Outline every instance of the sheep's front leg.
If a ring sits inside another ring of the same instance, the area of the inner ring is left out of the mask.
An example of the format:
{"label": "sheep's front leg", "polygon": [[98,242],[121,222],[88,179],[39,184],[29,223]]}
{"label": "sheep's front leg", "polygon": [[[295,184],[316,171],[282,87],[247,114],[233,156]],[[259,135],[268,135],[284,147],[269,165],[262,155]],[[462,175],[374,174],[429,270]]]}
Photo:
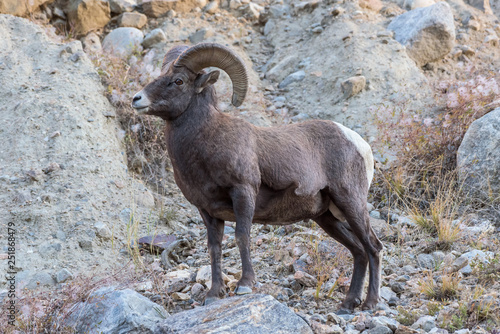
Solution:
{"label": "sheep's front leg", "polygon": [[223,282],[221,261],[222,255],[222,243],[224,232],[224,221],[212,217],[204,210],[199,210],[207,229],[208,248],[211,260],[212,284],[211,288],[208,292],[205,299],[205,304],[208,304],[224,296],[225,294],[224,282]]}
{"label": "sheep's front leg", "polygon": [[249,186],[239,186],[232,189],[230,194],[233,204],[233,208],[236,219],[235,237],[240,253],[242,264],[242,276],[237,285],[235,292],[237,294],[250,294],[255,281],[255,274],[252,267],[250,252],[250,231],[254,212],[256,195],[254,190]]}

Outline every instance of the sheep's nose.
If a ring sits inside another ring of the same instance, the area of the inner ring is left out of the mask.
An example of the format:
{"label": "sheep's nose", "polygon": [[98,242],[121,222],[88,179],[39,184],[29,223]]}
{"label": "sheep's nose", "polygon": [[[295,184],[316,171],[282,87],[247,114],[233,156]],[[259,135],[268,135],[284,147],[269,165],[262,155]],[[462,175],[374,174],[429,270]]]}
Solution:
{"label": "sheep's nose", "polygon": [[133,97],[133,102],[136,102],[142,99],[142,96],[141,96],[137,94]]}

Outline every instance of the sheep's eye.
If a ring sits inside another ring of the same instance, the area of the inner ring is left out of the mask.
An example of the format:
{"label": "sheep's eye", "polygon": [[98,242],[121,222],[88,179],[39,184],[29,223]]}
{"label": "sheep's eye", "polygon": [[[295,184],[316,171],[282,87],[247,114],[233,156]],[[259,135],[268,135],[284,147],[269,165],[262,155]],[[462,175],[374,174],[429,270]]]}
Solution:
{"label": "sheep's eye", "polygon": [[176,79],[175,82],[176,85],[182,85],[183,83],[184,82],[180,79]]}

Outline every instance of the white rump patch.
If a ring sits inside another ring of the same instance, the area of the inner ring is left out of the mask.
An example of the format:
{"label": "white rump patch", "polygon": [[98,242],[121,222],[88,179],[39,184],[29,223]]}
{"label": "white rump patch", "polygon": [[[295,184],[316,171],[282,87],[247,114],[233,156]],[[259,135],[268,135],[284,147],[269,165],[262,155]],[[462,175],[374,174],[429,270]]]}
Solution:
{"label": "white rump patch", "polygon": [[330,202],[329,209],[331,213],[332,213],[334,217],[343,222],[346,222],[346,218],[345,217],[338,207],[331,201]]}
{"label": "white rump patch", "polygon": [[[353,143],[364,160],[368,183],[369,187],[373,179],[374,171],[374,161],[372,151],[370,145],[356,132],[350,129],[339,123],[334,122],[342,131],[348,140]],[[338,218],[338,217],[334,214]]]}

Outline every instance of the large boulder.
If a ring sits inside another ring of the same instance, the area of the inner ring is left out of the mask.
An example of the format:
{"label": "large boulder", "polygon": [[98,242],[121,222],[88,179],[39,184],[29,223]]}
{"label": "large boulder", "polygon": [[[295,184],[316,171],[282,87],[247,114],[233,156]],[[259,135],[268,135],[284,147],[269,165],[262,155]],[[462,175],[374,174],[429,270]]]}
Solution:
{"label": "large boulder", "polygon": [[130,27],[122,27],[112,30],[104,39],[102,45],[104,51],[111,54],[121,58],[126,58],[136,51],[141,51],[142,47],[141,44],[144,38],[143,32],[138,29]]}
{"label": "large boulder", "polygon": [[109,2],[102,0],[77,0],[70,3],[67,9],[67,14],[70,24],[72,24],[77,35],[84,35],[93,30],[99,29],[105,26],[110,20],[110,11]]}
{"label": "large boulder", "polygon": [[465,186],[474,196],[478,196],[482,199],[489,199],[492,197],[498,197],[500,193],[500,108],[497,108],[472,123],[465,135],[457,153],[457,163],[461,178]]}
{"label": "large boulder", "polygon": [[26,17],[31,13],[35,11],[42,5],[48,2],[52,2],[54,0],[32,0],[28,1],[16,0],[0,0],[0,14],[8,14],[16,16]]}
{"label": "large boulder", "polygon": [[311,329],[306,322],[287,307],[275,300],[272,296],[259,294],[252,294],[239,297],[233,297],[220,300],[206,306],[178,313],[164,320],[155,328],[154,333],[160,334],[167,333],[207,333],[222,332],[226,333],[245,334],[265,334],[270,333],[279,334],[298,333],[302,334],[313,333]]}
{"label": "large boulder", "polygon": [[115,334],[124,333],[152,333],[154,328],[157,324],[169,315],[162,306],[152,302],[147,298],[136,292],[129,289],[121,290],[117,290],[113,287],[104,287],[95,292],[89,297],[87,301],[78,303],[73,309],[73,311],[65,324],[70,327],[75,329],[77,333],[111,333]]}
{"label": "large boulder", "polygon": [[388,29],[394,31],[396,40],[400,43],[405,46],[408,54],[419,66],[438,60],[442,58],[451,51],[455,43],[455,28],[453,15],[450,6],[445,2],[440,2],[431,6],[415,9],[398,16],[389,24]]}

